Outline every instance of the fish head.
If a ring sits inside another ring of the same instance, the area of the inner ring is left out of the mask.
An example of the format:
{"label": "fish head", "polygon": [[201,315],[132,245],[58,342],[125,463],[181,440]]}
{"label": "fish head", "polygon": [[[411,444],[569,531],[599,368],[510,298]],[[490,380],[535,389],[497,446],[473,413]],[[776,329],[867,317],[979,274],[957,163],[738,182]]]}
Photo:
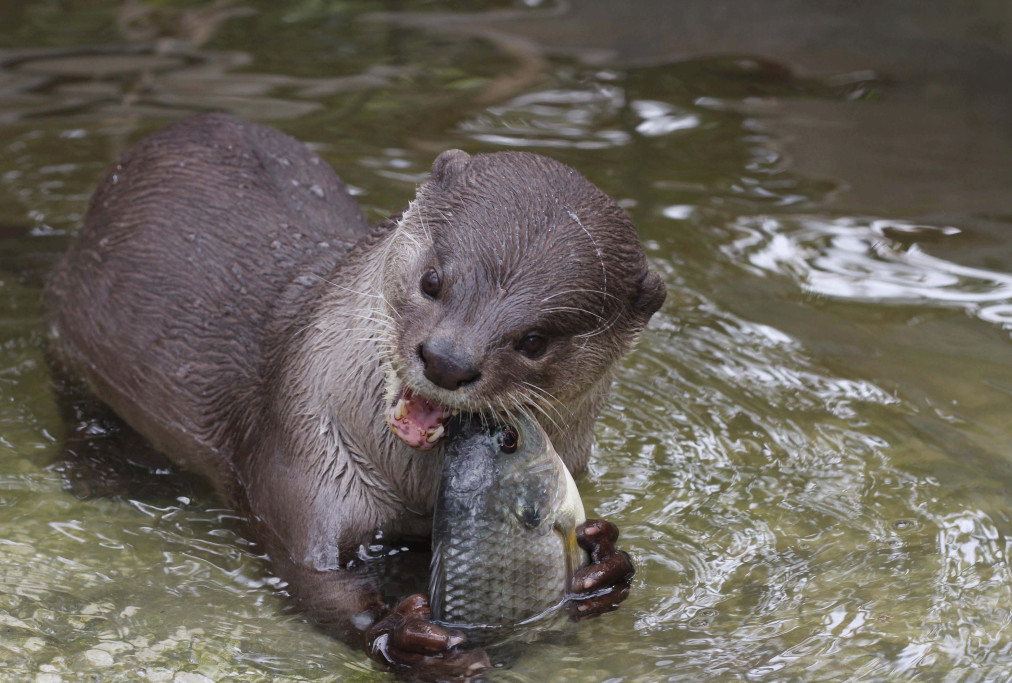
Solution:
{"label": "fish head", "polygon": [[515,525],[522,529],[547,531],[553,525],[556,513],[569,494],[565,468],[541,425],[530,417],[520,416],[507,420],[492,417],[463,414],[453,419],[449,425],[450,436],[447,446],[442,492],[456,501],[468,500],[467,505],[483,507],[490,512],[512,517]]}

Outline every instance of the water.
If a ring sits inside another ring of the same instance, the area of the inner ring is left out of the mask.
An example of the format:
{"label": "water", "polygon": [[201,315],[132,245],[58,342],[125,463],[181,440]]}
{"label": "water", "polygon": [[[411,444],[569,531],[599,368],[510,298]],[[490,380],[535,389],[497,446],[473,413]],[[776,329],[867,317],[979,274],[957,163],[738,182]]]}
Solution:
{"label": "water", "polygon": [[639,569],[632,594],[619,611],[563,630],[506,658],[493,679],[514,681],[795,680],[1002,680],[1012,671],[1011,422],[1012,366],[1012,116],[1012,28],[1004,4],[979,0],[952,11],[941,1],[884,9],[844,3],[832,15],[793,3],[713,3],[582,3],[307,2],[216,4],[6,3],[0,22],[0,680],[281,680],[372,680],[386,678],[362,655],[320,634],[283,605],[238,536],[236,520],[200,482],[170,470],[147,475],[75,472],[60,455],[64,427],[41,351],[41,287],[78,225],[100,172],[145,132],[198,110],[221,109],[276,126],[312,144],[351,183],[372,220],[402,208],[438,150],[454,146],[476,152],[523,146],[573,164],[627,207],[671,293],[627,365],[599,427],[596,457],[579,486],[587,509],[615,520]]}

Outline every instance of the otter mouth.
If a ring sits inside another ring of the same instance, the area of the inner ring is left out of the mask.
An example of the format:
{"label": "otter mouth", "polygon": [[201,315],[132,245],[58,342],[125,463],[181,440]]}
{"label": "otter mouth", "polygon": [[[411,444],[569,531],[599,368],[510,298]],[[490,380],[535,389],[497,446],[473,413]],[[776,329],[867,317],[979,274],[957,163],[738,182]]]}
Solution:
{"label": "otter mouth", "polygon": [[414,392],[406,386],[402,386],[398,392],[388,413],[387,422],[394,434],[410,447],[421,450],[427,450],[435,447],[444,434],[444,423],[455,412]]}

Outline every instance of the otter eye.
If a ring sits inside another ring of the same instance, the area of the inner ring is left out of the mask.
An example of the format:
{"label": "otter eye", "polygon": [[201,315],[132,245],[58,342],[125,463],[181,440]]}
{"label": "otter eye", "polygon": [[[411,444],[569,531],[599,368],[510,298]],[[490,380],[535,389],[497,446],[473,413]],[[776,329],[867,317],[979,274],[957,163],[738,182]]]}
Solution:
{"label": "otter eye", "polygon": [[423,274],[420,281],[420,290],[428,297],[434,299],[438,296],[440,289],[440,281],[439,276],[434,268],[428,268]]}
{"label": "otter eye", "polygon": [[519,435],[516,429],[512,427],[505,427],[500,435],[500,450],[505,453],[511,453],[515,452],[518,446]]}
{"label": "otter eye", "polygon": [[531,359],[535,359],[541,356],[545,351],[548,343],[546,338],[540,334],[532,333],[522,338],[517,344],[516,350]]}

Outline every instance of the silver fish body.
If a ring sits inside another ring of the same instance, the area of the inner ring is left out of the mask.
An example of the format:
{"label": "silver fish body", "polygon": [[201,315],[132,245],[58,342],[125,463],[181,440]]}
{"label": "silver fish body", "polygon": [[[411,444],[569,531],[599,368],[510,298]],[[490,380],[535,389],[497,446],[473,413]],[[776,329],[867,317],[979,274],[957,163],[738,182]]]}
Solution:
{"label": "silver fish body", "polygon": [[430,592],[431,615],[435,621],[460,627],[491,627],[517,624],[549,610],[563,601],[575,571],[586,562],[586,555],[576,542],[575,529],[586,517],[574,481],[539,424],[524,418],[511,423],[485,425],[480,418],[464,415],[451,422],[434,521]]}

